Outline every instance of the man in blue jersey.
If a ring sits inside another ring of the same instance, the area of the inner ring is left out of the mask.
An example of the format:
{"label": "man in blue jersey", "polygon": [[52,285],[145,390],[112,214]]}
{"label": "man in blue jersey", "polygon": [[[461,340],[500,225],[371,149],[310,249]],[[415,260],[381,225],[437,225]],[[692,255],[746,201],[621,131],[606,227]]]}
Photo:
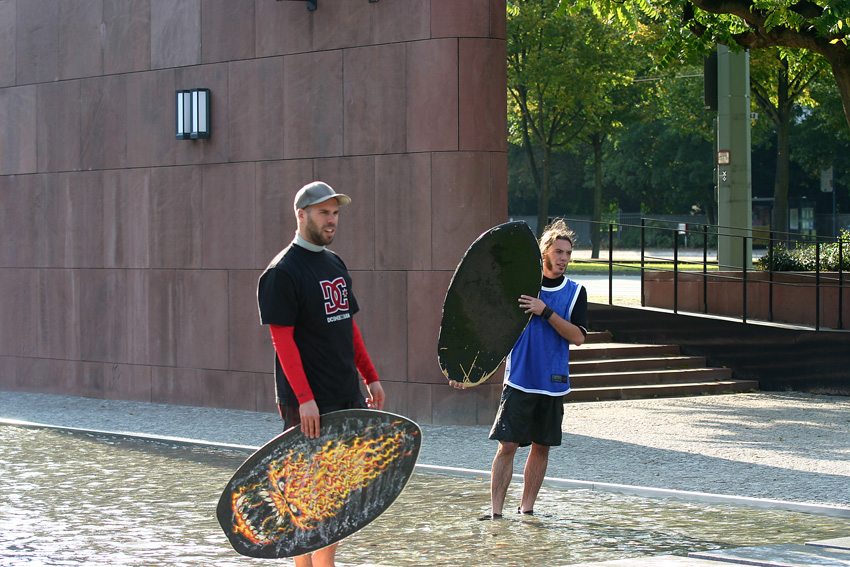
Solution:
{"label": "man in blue jersey", "polygon": [[523,514],[533,514],[533,507],[546,472],[550,447],[561,445],[564,396],[570,391],[569,376],[569,344],[582,345],[586,338],[587,295],[583,286],[565,277],[564,272],[571,259],[574,234],[560,218],[546,228],[539,241],[543,264],[543,280],[539,298],[524,295],[519,298],[519,307],[532,315],[530,322],[508,355],[501,403],[489,438],[500,441],[491,472],[491,514],[481,519],[497,519],[502,517],[504,501],[513,472],[514,457],[518,448],[531,445],[525,467],[522,499],[517,511]]}

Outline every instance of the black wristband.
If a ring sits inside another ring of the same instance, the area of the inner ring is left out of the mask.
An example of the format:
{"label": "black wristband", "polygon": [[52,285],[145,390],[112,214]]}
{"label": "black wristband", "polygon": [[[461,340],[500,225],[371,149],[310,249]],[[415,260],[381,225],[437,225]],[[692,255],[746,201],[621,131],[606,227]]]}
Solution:
{"label": "black wristband", "polygon": [[552,308],[547,305],[542,312],[541,315],[545,320],[548,320],[554,312]]}

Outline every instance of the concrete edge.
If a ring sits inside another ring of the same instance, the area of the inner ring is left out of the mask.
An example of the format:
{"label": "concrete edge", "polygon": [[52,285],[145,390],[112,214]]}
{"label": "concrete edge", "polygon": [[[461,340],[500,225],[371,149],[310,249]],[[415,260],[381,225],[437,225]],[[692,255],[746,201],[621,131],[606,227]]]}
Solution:
{"label": "concrete edge", "polygon": [[[723,504],[747,507],[773,509],[843,518],[850,518],[850,507],[846,507],[758,498],[636,486],[545,477],[543,485],[550,488],[565,490],[588,490],[623,494],[649,498],[668,498],[710,504]],[[97,430],[45,424],[0,418],[0,425],[10,425],[38,429],[49,429],[94,435],[100,435],[153,441],[227,450],[248,454],[255,452],[260,447],[207,441],[203,440],[129,432]],[[480,481],[489,481],[490,471],[478,470],[416,463],[415,470],[427,474],[435,474]],[[522,482],[522,475],[514,474],[513,479]]]}

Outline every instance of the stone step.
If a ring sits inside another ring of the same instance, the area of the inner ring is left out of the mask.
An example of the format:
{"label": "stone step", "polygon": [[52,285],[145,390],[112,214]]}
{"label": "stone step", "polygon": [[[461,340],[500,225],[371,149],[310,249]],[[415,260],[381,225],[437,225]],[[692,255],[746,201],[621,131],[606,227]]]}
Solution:
{"label": "stone step", "polygon": [[679,345],[615,343],[610,332],[588,332],[587,340],[582,346],[572,348],[570,352],[570,379],[572,391],[564,401],[593,401],[707,395],[744,392],[759,389],[756,381],[734,379],[731,369],[706,367],[706,357],[681,355]]}
{"label": "stone step", "polygon": [[681,353],[678,345],[659,345],[604,342],[605,343],[593,343],[571,348],[570,357],[571,362],[576,361],[596,360],[610,358],[632,358],[650,356],[677,356]]}
{"label": "stone step", "polygon": [[592,344],[597,343],[612,342],[612,334],[608,331],[589,331],[584,344]]}
{"label": "stone step", "polygon": [[746,392],[758,389],[758,382],[747,380],[724,380],[712,382],[695,382],[671,384],[647,384],[627,386],[611,386],[575,388],[565,397],[565,402],[640,399],[667,397],[681,397],[701,395],[714,395]]}
{"label": "stone step", "polygon": [[570,361],[570,375],[604,372],[616,372],[626,370],[635,370],[666,369],[672,370],[705,367],[706,363],[706,358],[702,356],[652,356],[576,361]]}
{"label": "stone step", "polygon": [[770,567],[850,567],[850,552],[844,549],[792,544],[748,547],[689,553],[689,557],[729,563]]}
{"label": "stone step", "polygon": [[610,386],[625,386],[692,383],[698,382],[729,381],[732,377],[732,369],[703,367],[701,368],[675,369],[661,369],[592,373],[585,373],[573,374],[572,369],[570,375],[570,383],[573,388],[594,388]]}

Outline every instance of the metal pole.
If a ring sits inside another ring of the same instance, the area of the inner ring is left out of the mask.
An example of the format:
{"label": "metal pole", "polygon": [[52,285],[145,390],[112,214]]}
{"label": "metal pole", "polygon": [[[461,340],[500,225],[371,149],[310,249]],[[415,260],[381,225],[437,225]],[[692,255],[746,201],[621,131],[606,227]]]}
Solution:
{"label": "metal pole", "polygon": [[[742,281],[743,285],[742,308],[743,313],[742,320],[745,324],[747,321],[747,313],[748,309],[747,302],[747,263],[745,260],[742,264]],[[742,258],[746,258],[747,248],[747,236],[742,237],[743,251]]]}
{"label": "metal pole", "polygon": [[678,231],[674,231],[674,252],[673,281],[674,287],[673,294],[673,309],[674,313],[678,313]]}
{"label": "metal pole", "polygon": [[768,320],[773,323],[774,318],[773,305],[774,285],[773,281],[774,277],[773,265],[774,259],[774,246],[773,231],[769,231],[768,235],[769,239],[768,260],[769,284],[769,289]]}
{"label": "metal pole", "polygon": [[708,247],[707,243],[708,229],[708,225],[703,225],[703,313],[708,314],[707,301],[707,253]]}
{"label": "metal pole", "polygon": [[641,289],[641,306],[646,307],[645,292],[645,279],[644,275],[645,271],[645,219],[642,217],[640,231],[641,251],[640,258],[641,266],[640,273],[641,281],[640,279]]}
{"label": "metal pole", "polygon": [[609,223],[609,240],[608,244],[609,248],[609,263],[608,261],[609,278],[608,282],[609,286],[609,305],[613,305],[613,223]]}
{"label": "metal pole", "polygon": [[820,330],[820,293],[821,289],[820,284],[820,242],[816,240],[815,244],[816,258],[816,275],[815,296],[816,322],[815,326],[816,330]]}
{"label": "metal pole", "polygon": [[718,207],[718,225],[725,227],[726,232],[718,235],[718,254],[719,264],[733,268],[751,263],[751,256],[746,250],[741,257],[734,240],[739,235],[750,235],[752,227],[752,188],[750,98],[749,51],[734,52],[724,45],[718,45],[718,99],[716,152],[716,179]]}
{"label": "metal pole", "polygon": [[838,330],[844,330],[843,321],[843,247],[843,243],[841,238],[838,239],[838,257],[839,261],[838,272]]}

